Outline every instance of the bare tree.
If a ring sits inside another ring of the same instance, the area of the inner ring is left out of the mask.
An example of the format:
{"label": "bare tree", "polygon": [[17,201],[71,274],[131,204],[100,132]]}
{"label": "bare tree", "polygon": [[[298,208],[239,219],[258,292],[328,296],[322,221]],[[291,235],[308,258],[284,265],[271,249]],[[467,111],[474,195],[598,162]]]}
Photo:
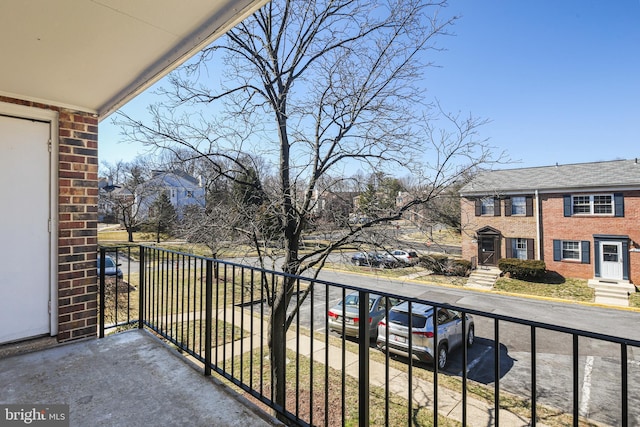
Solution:
{"label": "bare tree", "polygon": [[[251,220],[235,228],[253,242],[263,263],[265,241],[277,240],[283,243],[283,272],[298,275],[312,268],[317,275],[331,252],[347,244],[360,241],[367,231],[384,222],[401,218],[403,212],[432,199],[463,173],[492,160],[488,145],[475,134],[482,122],[471,117],[464,120],[445,114],[455,130],[437,134],[430,120],[416,113],[426,108],[420,82],[429,63],[427,53],[438,50],[436,41],[457,18],[440,20],[438,13],[447,2],[416,0],[312,0],[308,1],[274,0],[228,33],[223,42],[205,49],[196,61],[170,76],[170,85],[159,92],[164,101],[149,108],[154,120],[148,124],[122,114],[123,129],[130,139],[188,155],[189,159],[207,159],[216,175],[254,188],[261,184],[265,198],[246,213]],[[325,177],[345,175],[345,170],[412,174],[421,183],[413,199],[402,206],[393,206],[365,223],[354,225],[326,246],[308,252],[300,253],[301,237],[313,216],[314,194]],[[300,305],[287,317],[296,281],[286,278],[278,285],[272,299],[269,339],[276,404],[285,404],[285,353],[281,343]],[[250,164],[246,153],[272,163],[275,175],[257,173],[259,180],[247,180]],[[209,76],[209,65],[225,63],[223,79],[219,82]]]}
{"label": "bare tree", "polygon": [[139,186],[150,178],[152,170],[151,164],[139,158],[129,162],[118,161],[115,164],[103,163],[101,167],[100,175],[107,177],[112,186],[106,191],[100,192],[100,197],[109,205],[115,216],[117,221],[121,223],[127,231],[128,235],[128,242],[134,242],[133,233],[136,228],[141,225],[142,219],[138,209],[136,198],[136,192]]}

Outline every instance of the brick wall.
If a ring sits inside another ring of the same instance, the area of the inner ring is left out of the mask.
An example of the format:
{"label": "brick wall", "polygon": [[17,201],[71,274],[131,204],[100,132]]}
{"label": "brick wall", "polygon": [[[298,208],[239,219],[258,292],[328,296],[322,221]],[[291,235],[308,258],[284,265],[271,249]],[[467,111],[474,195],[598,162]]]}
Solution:
{"label": "brick wall", "polygon": [[97,335],[97,281],[96,274],[97,240],[98,164],[97,152],[98,120],[90,114],[72,111],[62,108],[0,96],[0,101],[31,107],[57,111],[59,116],[58,126],[59,132],[58,211],[58,341],[64,341]]}
{"label": "brick wall", "polygon": [[[543,226],[544,258],[548,270],[556,271],[566,277],[572,277],[588,279],[594,277],[594,234],[627,235],[636,243],[635,249],[639,249],[640,237],[640,191],[624,192],[624,217],[602,216],[580,216],[564,217],[563,194],[549,194],[541,197],[543,216],[542,222]],[[586,240],[591,242],[590,249],[590,262],[586,264],[568,261],[553,261],[553,239],[562,240]],[[640,283],[640,252],[629,252],[629,265],[630,281],[636,284]]]}
{"label": "brick wall", "polygon": [[[474,243],[477,230],[487,226],[494,228],[502,233],[501,253],[500,258],[506,257],[506,249],[505,238],[530,238],[537,242],[536,229],[536,219],[535,215],[530,217],[520,215],[510,216],[505,216],[505,210],[504,201],[500,200],[500,216],[487,215],[479,216],[475,216],[475,201],[471,199],[461,198],[462,230],[462,257],[468,260],[473,256],[477,256],[478,251],[477,243]],[[533,252],[537,255],[537,247]],[[535,209],[535,199],[534,201],[534,211]]]}

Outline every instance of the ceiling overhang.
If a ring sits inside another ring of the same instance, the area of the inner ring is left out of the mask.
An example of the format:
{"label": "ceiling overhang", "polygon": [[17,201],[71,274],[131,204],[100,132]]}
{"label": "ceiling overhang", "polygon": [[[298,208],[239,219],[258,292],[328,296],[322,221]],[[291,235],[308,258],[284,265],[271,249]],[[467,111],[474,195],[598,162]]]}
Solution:
{"label": "ceiling overhang", "polygon": [[2,0],[0,4],[0,54],[4,63],[0,70],[0,95],[93,113],[102,120],[261,7],[268,0],[191,0],[187,2],[172,0]]}

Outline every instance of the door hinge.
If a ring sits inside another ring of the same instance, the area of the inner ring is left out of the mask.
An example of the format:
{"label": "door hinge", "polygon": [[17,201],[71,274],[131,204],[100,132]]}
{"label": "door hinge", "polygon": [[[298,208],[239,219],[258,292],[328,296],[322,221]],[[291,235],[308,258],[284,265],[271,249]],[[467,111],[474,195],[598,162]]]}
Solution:
{"label": "door hinge", "polygon": [[48,232],[51,233],[52,231],[52,220],[50,217],[48,220]]}
{"label": "door hinge", "polygon": [[48,152],[51,153],[52,151],[52,141],[50,138],[48,141]]}
{"label": "door hinge", "polygon": [[51,314],[51,300],[49,300],[48,303],[48,313]]}

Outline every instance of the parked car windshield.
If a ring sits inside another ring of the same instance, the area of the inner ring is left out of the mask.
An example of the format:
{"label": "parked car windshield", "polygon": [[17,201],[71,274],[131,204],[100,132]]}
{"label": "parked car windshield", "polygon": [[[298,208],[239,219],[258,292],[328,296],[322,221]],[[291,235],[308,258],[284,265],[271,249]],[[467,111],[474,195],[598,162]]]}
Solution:
{"label": "parked car windshield", "polygon": [[[346,306],[357,306],[359,301],[359,296],[356,294],[351,294],[346,296],[345,301]],[[372,307],[375,302],[375,298],[370,297],[369,300],[369,309],[370,311]]]}
{"label": "parked car windshield", "polygon": [[[108,257],[105,257],[105,268],[111,268],[115,267],[115,263],[112,258]],[[98,259],[98,266],[100,266],[100,259]]]}
{"label": "parked car windshield", "polygon": [[[389,313],[389,322],[399,324],[408,327],[409,325],[409,314],[403,311],[391,310]],[[413,314],[412,317],[412,328],[424,328],[426,324],[427,318],[419,315]]]}

